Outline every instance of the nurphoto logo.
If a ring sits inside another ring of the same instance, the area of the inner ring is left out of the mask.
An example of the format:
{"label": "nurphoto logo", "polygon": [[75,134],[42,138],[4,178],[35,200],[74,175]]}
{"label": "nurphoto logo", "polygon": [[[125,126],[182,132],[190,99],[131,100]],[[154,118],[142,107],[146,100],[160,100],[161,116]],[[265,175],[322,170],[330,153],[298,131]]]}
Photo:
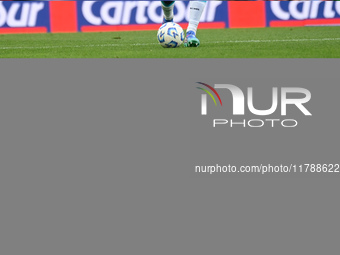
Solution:
{"label": "nurphoto logo", "polygon": [[[272,97],[271,99],[272,103],[270,109],[256,109],[254,106],[254,102],[253,87],[248,87],[245,94],[238,86],[229,84],[215,84],[213,87],[205,83],[197,82],[197,83],[205,87],[196,87],[206,93],[201,94],[201,115],[204,116],[208,115],[208,105],[207,107],[208,94],[216,106],[218,105],[216,98],[217,98],[222,108],[223,106],[220,94],[224,93],[224,91],[231,93],[233,100],[233,108],[231,112],[233,116],[240,116],[245,115],[246,106],[249,112],[257,116],[270,116],[280,110],[280,116],[287,116],[287,105],[294,105],[304,116],[312,116],[311,112],[306,108],[305,104],[311,100],[311,95],[310,91],[304,88],[296,87],[283,87],[281,88],[273,87],[271,93]],[[295,127],[298,125],[298,121],[294,119],[273,119],[267,118],[249,119],[251,120],[243,119],[241,122],[230,119],[213,119],[213,126],[215,127],[219,125],[227,125],[231,127],[240,126],[247,127],[264,127],[267,123],[273,127],[279,122],[283,127]]]}

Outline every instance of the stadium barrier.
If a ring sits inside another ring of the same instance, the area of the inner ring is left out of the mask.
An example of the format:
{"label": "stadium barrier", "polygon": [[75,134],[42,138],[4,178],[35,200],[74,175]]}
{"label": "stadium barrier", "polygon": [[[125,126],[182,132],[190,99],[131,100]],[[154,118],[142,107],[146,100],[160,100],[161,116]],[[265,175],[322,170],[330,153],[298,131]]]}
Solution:
{"label": "stadium barrier", "polygon": [[[0,0],[0,34],[15,33],[45,33],[49,32],[56,33],[89,32],[122,31],[147,30],[157,30],[162,20],[160,1],[39,1],[23,2],[17,1],[9,2]],[[204,12],[200,26],[201,29],[224,28],[282,27],[299,26],[334,25],[340,25],[340,1],[266,1],[242,2],[234,1],[208,1],[207,7]],[[185,25],[188,21],[188,1],[177,1],[175,10],[176,14],[175,22]]]}

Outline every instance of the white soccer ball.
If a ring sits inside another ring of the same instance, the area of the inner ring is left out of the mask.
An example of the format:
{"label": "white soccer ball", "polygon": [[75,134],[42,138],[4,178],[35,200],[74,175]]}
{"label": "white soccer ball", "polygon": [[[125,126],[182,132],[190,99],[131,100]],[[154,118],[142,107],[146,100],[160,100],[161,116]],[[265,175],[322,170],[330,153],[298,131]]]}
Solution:
{"label": "white soccer ball", "polygon": [[164,24],[159,28],[157,36],[159,42],[162,47],[167,48],[176,48],[180,46],[183,43],[184,39],[184,32],[182,28],[179,24],[171,22],[169,22]]}

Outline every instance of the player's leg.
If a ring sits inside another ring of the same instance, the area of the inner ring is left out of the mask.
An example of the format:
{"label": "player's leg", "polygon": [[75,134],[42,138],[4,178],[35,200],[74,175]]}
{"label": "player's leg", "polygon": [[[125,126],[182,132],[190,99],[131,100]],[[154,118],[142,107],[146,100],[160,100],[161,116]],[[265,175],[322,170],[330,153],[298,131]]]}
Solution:
{"label": "player's leg", "polygon": [[188,26],[186,38],[184,44],[185,47],[197,47],[200,45],[200,41],[197,39],[196,35],[198,26],[203,12],[206,5],[206,1],[190,1],[190,11],[189,26]]}
{"label": "player's leg", "polygon": [[169,22],[173,22],[174,14],[174,5],[175,1],[161,1],[162,5],[162,7],[164,15],[163,23]]}

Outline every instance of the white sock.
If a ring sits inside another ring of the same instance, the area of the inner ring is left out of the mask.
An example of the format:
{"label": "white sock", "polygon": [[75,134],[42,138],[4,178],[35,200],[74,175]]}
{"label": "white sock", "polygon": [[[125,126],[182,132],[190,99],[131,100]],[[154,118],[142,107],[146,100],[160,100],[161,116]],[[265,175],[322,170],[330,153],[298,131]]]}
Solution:
{"label": "white sock", "polygon": [[193,31],[196,33],[202,14],[206,5],[206,1],[190,1],[190,10],[189,27],[188,25],[187,31]]}
{"label": "white sock", "polygon": [[162,7],[165,19],[168,20],[172,20],[174,16],[174,1],[170,6],[166,6],[162,1]]}

